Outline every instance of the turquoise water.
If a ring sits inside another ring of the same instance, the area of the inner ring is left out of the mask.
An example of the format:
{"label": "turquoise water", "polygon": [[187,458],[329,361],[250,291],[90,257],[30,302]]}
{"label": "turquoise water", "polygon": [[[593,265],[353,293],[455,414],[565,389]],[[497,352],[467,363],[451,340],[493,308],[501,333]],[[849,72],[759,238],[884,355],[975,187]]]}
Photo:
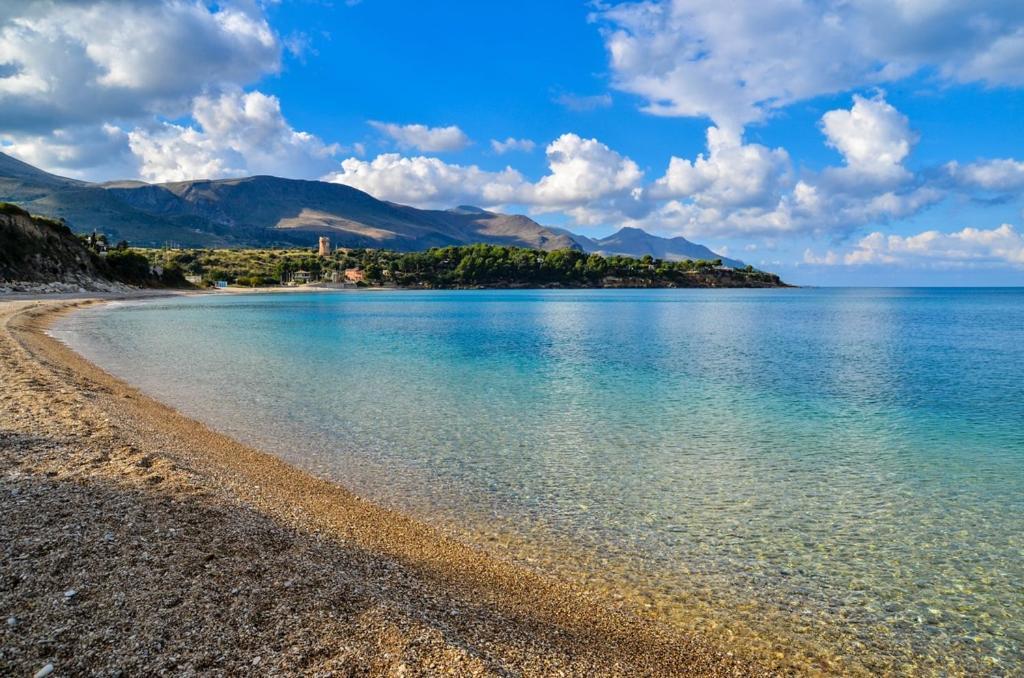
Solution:
{"label": "turquoise water", "polygon": [[664,290],[361,292],[196,297],[118,304],[86,310],[63,320],[54,333],[100,365],[203,422],[388,504],[399,507],[557,574],[617,585],[679,622],[786,648],[801,647],[876,671],[1010,675],[1024,668],[1024,290]]}

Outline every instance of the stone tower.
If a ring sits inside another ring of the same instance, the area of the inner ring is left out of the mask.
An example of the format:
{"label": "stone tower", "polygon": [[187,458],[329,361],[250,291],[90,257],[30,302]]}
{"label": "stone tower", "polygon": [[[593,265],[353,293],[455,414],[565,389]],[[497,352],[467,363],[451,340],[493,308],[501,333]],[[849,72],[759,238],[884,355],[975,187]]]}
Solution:
{"label": "stone tower", "polygon": [[319,246],[318,255],[321,257],[325,257],[330,255],[331,250],[329,237],[323,236],[319,236]]}

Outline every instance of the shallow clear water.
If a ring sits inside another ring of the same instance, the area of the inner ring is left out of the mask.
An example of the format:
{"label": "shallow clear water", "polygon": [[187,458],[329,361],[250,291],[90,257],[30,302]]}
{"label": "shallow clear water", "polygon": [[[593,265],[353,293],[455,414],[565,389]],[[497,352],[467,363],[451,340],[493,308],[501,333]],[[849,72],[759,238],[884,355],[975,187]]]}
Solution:
{"label": "shallow clear water", "polygon": [[703,290],[356,292],[178,298],[92,308],[64,319],[54,333],[106,369],[216,428],[344,483],[355,491],[504,547],[554,573],[591,573],[604,584],[618,582],[663,613],[690,624],[834,656],[872,670],[1014,674],[1024,668],[1024,290]]}

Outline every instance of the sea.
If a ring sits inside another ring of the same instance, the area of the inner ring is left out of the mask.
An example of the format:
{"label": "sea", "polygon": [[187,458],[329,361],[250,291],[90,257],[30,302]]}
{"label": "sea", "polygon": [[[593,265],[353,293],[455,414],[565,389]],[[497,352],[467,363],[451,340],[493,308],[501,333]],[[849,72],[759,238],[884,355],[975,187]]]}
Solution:
{"label": "sea", "polygon": [[824,289],[352,291],[238,295],[219,294],[111,303],[82,310],[59,321],[52,333],[102,368],[215,429],[528,567],[594,588],[669,622],[817,670],[926,675],[1024,675],[1024,289]]}

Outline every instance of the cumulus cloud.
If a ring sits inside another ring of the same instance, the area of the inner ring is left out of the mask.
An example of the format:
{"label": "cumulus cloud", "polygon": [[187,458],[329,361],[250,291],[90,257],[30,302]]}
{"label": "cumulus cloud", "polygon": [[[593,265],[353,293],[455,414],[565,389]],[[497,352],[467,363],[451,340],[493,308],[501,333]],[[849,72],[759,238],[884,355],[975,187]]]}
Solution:
{"label": "cumulus cloud", "polygon": [[[265,17],[262,3],[242,1],[208,3],[189,0],[79,0],[75,2],[5,3],[0,10],[0,137],[4,151],[55,172],[92,179],[143,177],[160,180],[232,175],[249,171],[295,171],[299,176],[318,175],[327,166],[308,162],[330,148],[310,135],[292,130],[284,122],[276,99],[255,92],[242,96],[241,89],[281,67],[282,44]],[[158,121],[191,116],[193,121],[175,125]]]}
{"label": "cumulus cloud", "polygon": [[498,172],[484,170],[475,165],[451,164],[434,157],[404,157],[398,154],[383,154],[371,161],[350,158],[342,162],[342,170],[328,175],[324,179],[353,186],[383,199],[422,206],[443,207],[464,203],[498,206],[511,204],[524,205],[539,213],[561,210],[576,211],[577,220],[593,219],[593,212],[602,201],[628,198],[641,182],[643,175],[637,164],[595,139],[585,139],[573,134],[564,134],[545,148],[549,172],[535,183],[530,182],[510,167]]}
{"label": "cumulus cloud", "polygon": [[707,155],[702,154],[692,161],[672,156],[665,175],[656,181],[651,190],[652,198],[691,198],[700,206],[715,208],[738,208],[756,206],[774,206],[780,198],[781,191],[791,182],[791,165],[788,153],[782,148],[770,149],[760,144],[744,144],[736,134],[713,127],[707,130]]}
{"label": "cumulus cloud", "polygon": [[828,144],[838,149],[845,163],[816,173],[805,171],[798,180],[786,150],[744,143],[740,135],[729,128],[709,127],[707,134],[707,152],[692,160],[672,157],[667,172],[647,189],[648,203],[661,199],[668,202],[651,205],[650,211],[631,221],[630,225],[698,237],[768,235],[797,232],[820,233],[843,236],[867,224],[881,224],[917,213],[942,199],[946,195],[940,187],[929,185],[903,166],[917,139],[906,118],[879,95],[869,99],[855,95],[851,108],[830,111],[822,117],[821,128]]}
{"label": "cumulus cloud", "polygon": [[821,256],[807,250],[804,255],[805,263],[820,265],[841,265],[854,266],[875,264],[910,266],[963,267],[1004,266],[1024,267],[1024,236],[1008,223],[988,230],[967,227],[960,231],[949,233],[932,230],[909,236],[889,235],[876,231],[862,238],[852,250],[841,254],[830,250]]}
{"label": "cumulus cloud", "polygon": [[464,202],[495,207],[518,205],[537,215],[560,211],[579,225],[631,225],[663,233],[676,233],[696,237],[743,236],[773,236],[786,233],[825,233],[840,237],[868,224],[879,225],[920,212],[945,197],[944,189],[917,179],[904,165],[916,138],[905,117],[878,95],[872,98],[855,97],[850,108],[827,112],[820,126],[827,142],[840,150],[845,164],[798,177],[786,150],[746,142],[734,131],[713,126],[707,130],[707,151],[690,160],[673,156],[664,175],[652,182],[645,182],[643,171],[633,160],[596,139],[587,139],[572,133],[563,134],[546,147],[547,173],[533,183],[511,168],[496,173],[473,165],[449,164],[437,158],[385,154],[372,161],[345,160],[340,171],[327,176],[329,180],[349,184],[383,198],[420,206],[445,207]]}
{"label": "cumulus cloud", "polygon": [[52,2],[9,3],[0,15],[0,64],[4,64],[0,85],[0,106],[3,110],[2,131],[42,133],[83,124],[101,124],[158,113],[172,115],[186,111],[194,94],[228,83],[238,86],[280,69],[281,44],[257,5],[232,3],[209,4],[182,0],[84,0],[72,3]]}
{"label": "cumulus cloud", "polygon": [[441,152],[461,150],[470,144],[470,139],[458,126],[436,127],[430,127],[420,124],[399,125],[399,124],[371,121],[370,125],[394,140],[400,148],[410,148],[425,152]]}
{"label": "cumulus cloud", "polygon": [[869,99],[854,94],[852,108],[828,111],[822,118],[821,125],[829,145],[839,151],[845,163],[845,171],[837,175],[846,180],[852,180],[862,184],[891,184],[906,180],[910,175],[903,165],[918,137],[911,129],[908,118],[898,111],[879,94]]}
{"label": "cumulus cloud", "polygon": [[532,152],[536,146],[535,142],[529,139],[518,139],[509,137],[502,141],[495,139],[491,139],[491,146],[495,153],[502,155],[509,152],[515,151]]}
{"label": "cumulus cloud", "polygon": [[433,157],[404,157],[397,153],[381,154],[371,161],[349,158],[341,162],[341,170],[327,175],[324,180],[348,185],[385,200],[424,207],[443,208],[459,204],[476,204],[492,206],[515,202],[525,182],[521,174],[510,168],[497,172],[482,170],[477,166],[452,164]]}
{"label": "cumulus cloud", "polygon": [[1024,162],[1011,159],[990,159],[962,165],[955,161],[947,163],[944,168],[948,175],[959,188],[976,189],[993,192],[1018,192],[1024,190]]}
{"label": "cumulus cloud", "polygon": [[160,182],[257,174],[271,174],[298,177],[317,177],[334,165],[333,156],[341,150],[338,146],[326,144],[314,135],[292,129],[283,116],[278,98],[258,92],[243,93],[236,90],[216,97],[202,96],[195,99],[192,114],[196,126],[167,123],[151,128],[138,128],[128,133],[129,146],[140,162],[140,175],[148,180]]}
{"label": "cumulus cloud", "polygon": [[869,85],[895,81],[928,68],[950,82],[980,82],[989,86],[1024,84],[1024,71],[1019,65],[1024,54],[1024,11],[1020,3],[991,0],[972,2],[909,2],[905,0],[824,0],[816,2],[794,2],[790,0],[745,0],[728,4],[713,0],[664,0],[611,5],[595,13],[602,23],[615,87],[645,98],[645,110],[657,115],[710,117],[718,126],[737,129],[797,101]]}
{"label": "cumulus cloud", "polygon": [[571,207],[618,194],[629,193],[640,184],[643,174],[636,163],[627,157],[621,155],[596,139],[585,139],[575,134],[562,134],[545,149],[550,172],[529,188],[527,202],[533,205],[549,207]]}

